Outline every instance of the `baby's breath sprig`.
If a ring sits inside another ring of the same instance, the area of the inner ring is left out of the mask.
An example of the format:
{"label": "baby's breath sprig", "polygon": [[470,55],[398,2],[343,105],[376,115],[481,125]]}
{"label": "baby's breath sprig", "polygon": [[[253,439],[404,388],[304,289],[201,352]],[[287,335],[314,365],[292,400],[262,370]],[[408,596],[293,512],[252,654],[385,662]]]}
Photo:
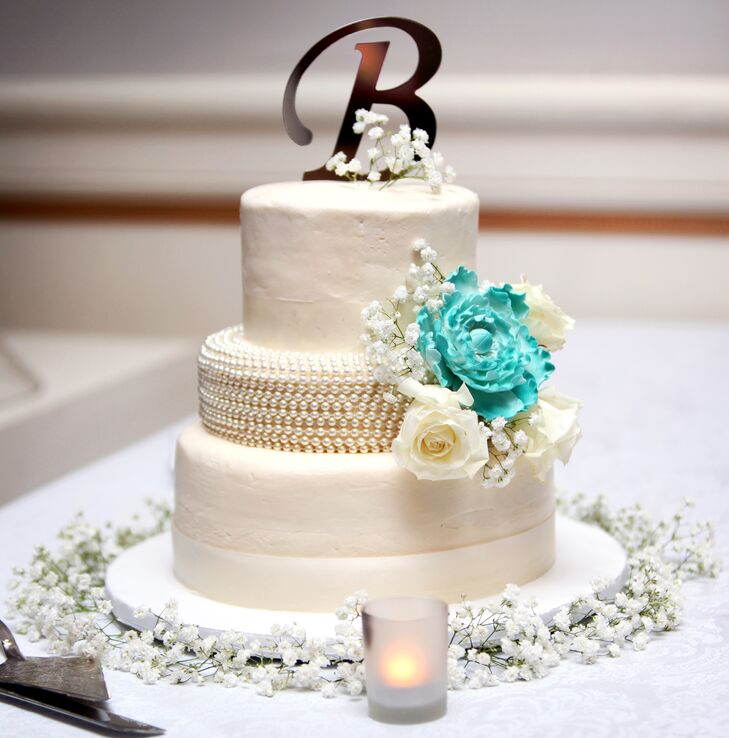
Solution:
{"label": "baby's breath sprig", "polygon": [[485,436],[489,439],[489,458],[483,468],[482,474],[483,478],[482,486],[486,488],[504,488],[511,482],[515,474],[514,467],[517,460],[525,452],[529,442],[529,437],[523,428],[530,423],[528,419],[523,413],[507,421],[502,417],[497,417],[490,421],[482,421]]}
{"label": "baby's breath sprig", "polygon": [[354,157],[349,162],[343,152],[338,152],[328,160],[325,166],[328,171],[332,171],[338,176],[354,181],[365,179],[371,183],[382,182],[381,188],[388,187],[397,180],[408,178],[426,181],[434,193],[439,193],[444,182],[453,182],[456,174],[452,166],[446,165],[441,153],[429,150],[429,135],[425,130],[417,128],[413,130],[406,124],[401,125],[396,133],[383,128],[389,121],[388,116],[363,109],[358,109],[352,131],[358,134],[366,134],[373,145],[367,150],[369,165],[368,173],[364,174],[362,162]]}
{"label": "baby's breath sprig", "polygon": [[424,239],[417,239],[412,247],[419,258],[420,264],[411,263],[405,283],[395,289],[390,299],[383,301],[374,301],[361,312],[364,329],[361,339],[364,345],[366,359],[376,382],[385,386],[384,396],[387,401],[396,402],[396,386],[408,376],[420,382],[429,382],[431,378],[423,357],[417,349],[420,329],[415,319],[418,311],[425,306],[430,312],[437,312],[443,305],[443,296],[454,288],[435,263],[438,254]]}

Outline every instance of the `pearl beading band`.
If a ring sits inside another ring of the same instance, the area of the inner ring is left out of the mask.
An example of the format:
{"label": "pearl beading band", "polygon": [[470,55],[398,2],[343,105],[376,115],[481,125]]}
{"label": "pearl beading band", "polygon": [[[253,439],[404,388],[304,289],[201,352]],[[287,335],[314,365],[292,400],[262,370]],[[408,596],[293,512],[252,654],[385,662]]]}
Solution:
{"label": "pearl beading band", "polygon": [[289,451],[357,453],[389,451],[401,424],[408,401],[399,397],[394,404],[383,400],[383,387],[374,381],[362,354],[346,353],[323,354],[279,351],[257,346],[245,340],[242,326],[234,326],[209,336],[202,345],[198,361],[200,414],[203,425],[210,433],[247,446]]}

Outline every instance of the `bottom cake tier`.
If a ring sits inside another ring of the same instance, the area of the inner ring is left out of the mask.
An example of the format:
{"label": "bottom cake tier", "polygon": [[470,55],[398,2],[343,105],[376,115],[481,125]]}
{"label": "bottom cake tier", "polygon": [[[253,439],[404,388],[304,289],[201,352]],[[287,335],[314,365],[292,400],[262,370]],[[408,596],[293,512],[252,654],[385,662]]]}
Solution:
{"label": "bottom cake tier", "polygon": [[183,584],[212,599],[253,608],[319,612],[335,610],[352,592],[365,589],[370,597],[396,595],[430,595],[455,603],[464,596],[473,600],[497,593],[508,583],[523,584],[544,574],[553,564],[555,552],[554,527],[555,494],[551,475],[544,483],[534,479],[526,463],[518,462],[516,478],[505,489],[484,489],[478,480],[420,481],[397,466],[391,454],[328,454],[289,452],[245,447],[209,434],[198,422],[184,429],[177,443],[173,529],[175,575]]}

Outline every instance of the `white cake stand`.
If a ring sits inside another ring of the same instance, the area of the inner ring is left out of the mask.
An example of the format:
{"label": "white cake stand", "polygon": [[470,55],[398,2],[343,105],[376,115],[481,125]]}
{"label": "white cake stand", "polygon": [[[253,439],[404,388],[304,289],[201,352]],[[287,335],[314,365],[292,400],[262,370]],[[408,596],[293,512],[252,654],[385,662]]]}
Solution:
{"label": "white cake stand", "polygon": [[[309,635],[333,640],[335,620],[333,612],[321,613],[252,609],[214,601],[187,588],[176,579],[173,573],[171,534],[165,533],[147,540],[127,550],[112,563],[107,571],[106,588],[115,615],[121,622],[138,629],[153,629],[157,620],[153,614],[138,618],[134,613],[142,605],[159,614],[170,599],[178,601],[180,615],[184,622],[199,625],[201,635],[216,635],[227,630],[235,630],[260,639],[265,645],[273,623],[295,623],[305,628]],[[558,515],[556,519],[557,552],[555,565],[543,576],[521,587],[524,597],[536,597],[539,612],[546,621],[563,605],[591,591],[591,582],[599,576],[609,583],[603,591],[605,595],[613,594],[623,586],[626,575],[626,555],[624,549],[609,535],[599,528]],[[477,606],[485,605],[494,598],[471,601]]]}

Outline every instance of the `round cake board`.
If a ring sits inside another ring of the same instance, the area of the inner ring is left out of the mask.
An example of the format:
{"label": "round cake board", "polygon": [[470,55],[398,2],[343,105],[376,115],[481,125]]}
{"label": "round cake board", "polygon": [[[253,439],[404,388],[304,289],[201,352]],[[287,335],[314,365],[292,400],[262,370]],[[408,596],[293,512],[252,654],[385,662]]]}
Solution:
{"label": "round cake board", "polygon": [[[217,602],[189,589],[178,581],[173,574],[171,534],[163,533],[126,550],[107,569],[106,588],[115,616],[123,623],[138,629],[153,629],[157,618],[153,613],[140,617],[134,614],[142,606],[160,614],[170,599],[177,600],[180,616],[185,623],[198,625],[203,636],[216,635],[227,630],[234,630],[258,638],[265,644],[273,624],[295,623],[305,628],[310,636],[333,640],[336,621],[333,611],[321,613],[255,609]],[[538,604],[538,611],[546,621],[562,606],[580,596],[591,592],[591,583],[598,576],[608,583],[602,593],[609,596],[622,588],[627,574],[625,551],[616,540],[599,528],[558,515],[556,519],[556,560],[554,566],[541,577],[520,587],[524,598],[534,597]],[[491,596],[480,600],[470,600],[477,607],[484,606],[495,599]]]}

